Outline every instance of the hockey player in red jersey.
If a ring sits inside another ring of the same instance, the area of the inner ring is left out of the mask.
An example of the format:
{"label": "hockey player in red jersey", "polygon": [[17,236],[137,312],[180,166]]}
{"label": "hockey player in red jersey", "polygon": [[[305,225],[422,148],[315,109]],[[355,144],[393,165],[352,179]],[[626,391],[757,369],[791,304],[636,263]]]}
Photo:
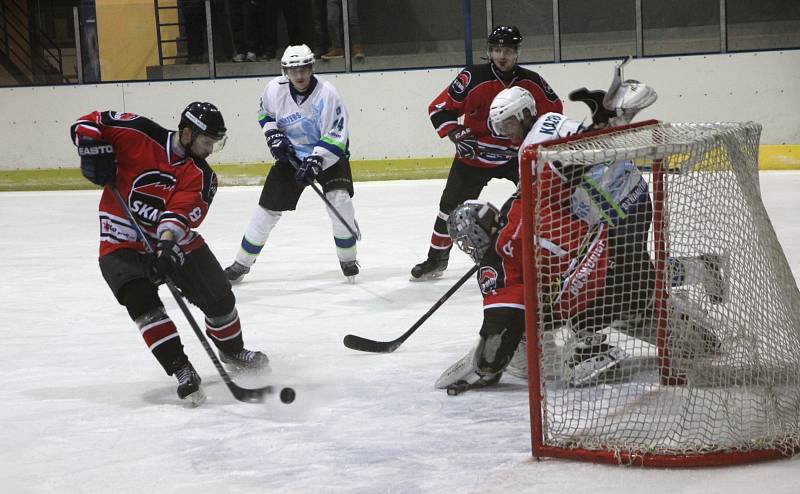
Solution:
{"label": "hockey player in red jersey", "polygon": [[139,329],[146,344],[168,375],[174,375],[178,381],[178,396],[198,405],[204,398],[200,378],[184,352],[176,326],[166,313],[158,294],[158,287],[168,276],[188,300],[201,309],[205,315],[206,332],[218,349],[223,363],[240,368],[261,368],[268,364],[267,355],[245,349],[233,292],[223,270],[201,235],[194,231],[204,220],[217,189],[217,177],[205,159],[224,144],[226,132],[223,116],[211,103],[193,102],[182,112],[178,131],[168,131],[149,119],[134,114],[111,111],[96,111],[79,118],[71,128],[71,136],[81,158],[81,171],[87,179],[98,185],[115,187],[125,199],[132,214],[152,243],[157,246],[156,254],[147,254],[134,226],[116,200],[110,187],[104,188],[99,207],[100,237],[99,264],[103,276],[119,303],[124,306]]}
{"label": "hockey player in red jersey", "polygon": [[412,281],[439,278],[447,267],[452,241],[447,232],[446,222],[449,214],[456,206],[466,200],[477,198],[491,178],[502,178],[517,183],[519,178],[516,154],[517,146],[505,137],[492,131],[488,124],[490,103],[501,90],[510,87],[523,87],[532,94],[540,112],[562,112],[562,102],[541,75],[517,65],[518,50],[522,37],[516,26],[498,26],[489,34],[487,50],[488,62],[465,67],[452,82],[429,104],[429,117],[439,137],[447,137],[455,144],[456,152],[440,202],[432,234],[427,259],[412,268]]}
{"label": "hockey player in red jersey", "polygon": [[[597,331],[624,313],[644,309],[650,299],[653,288],[652,279],[643,279],[637,293],[627,293],[628,297],[612,311],[604,312],[597,306],[630,286],[615,280],[623,274],[612,273],[611,265],[631,269],[633,257],[640,263],[649,263],[644,241],[651,218],[651,207],[647,189],[639,187],[641,177],[635,169],[622,168],[631,178],[622,181],[624,190],[614,191],[630,197],[627,224],[611,221],[590,221],[575,214],[574,199],[576,190],[590,167],[546,163],[535,172],[534,186],[542,199],[537,208],[537,248],[539,252],[537,267],[549,322],[559,325],[570,321],[576,335],[575,354],[567,363],[570,384],[582,386],[623,359],[624,353],[595,336]],[[484,209],[468,203],[456,209],[448,220],[448,229],[460,248],[469,250],[474,260],[481,263],[479,282],[484,298],[484,319],[478,344],[463,358],[444,372],[435,385],[441,388],[464,386],[471,387],[496,383],[509,363],[524,333],[524,297],[522,279],[521,200],[515,193],[503,207],[504,215],[486,214]],[[528,145],[583,132],[582,124],[555,112],[539,113],[532,95],[523,88],[512,87],[499,93],[492,103],[490,117],[493,127],[523,149]],[[653,272],[651,267],[640,271],[646,274]],[[618,237],[628,240],[612,242]]]}
{"label": "hockey player in red jersey", "polygon": [[[537,190],[537,268],[546,324],[569,326],[574,335],[571,344],[572,355],[565,361],[567,384],[578,386],[593,383],[628,357],[623,350],[607,343],[601,330],[613,323],[630,335],[655,344],[652,304],[656,277],[647,248],[647,237],[652,218],[652,207],[647,184],[632,162],[623,160],[609,164],[568,165],[548,162],[535,170],[533,187]],[[479,284],[484,297],[484,319],[478,344],[465,356],[444,372],[435,385],[440,388],[461,389],[497,383],[510,361],[524,332],[521,227],[521,200],[514,195],[504,206],[502,216],[485,205],[468,203],[457,208],[448,220],[448,231],[458,245],[480,263]],[[529,145],[582,132],[582,124],[557,113],[538,114],[532,96],[522,88],[513,87],[500,92],[491,105],[490,116],[493,127],[523,149]],[[611,104],[603,103],[605,92],[594,91],[593,119],[595,127],[628,123],[637,112],[657,100],[654,90],[636,81],[621,81],[617,76],[609,91]],[[672,350],[688,356],[715,352],[720,342],[697,318],[686,325],[685,338],[674,340]],[[681,307],[680,300],[668,300],[670,319],[688,321],[690,312]],[[707,261],[701,261],[708,276],[673,281],[673,285],[721,279]],[[720,299],[719,287],[707,288],[711,299]],[[669,265],[683,265],[684,274],[687,260],[670,259]],[[575,99],[580,101],[589,92],[582,88]]]}

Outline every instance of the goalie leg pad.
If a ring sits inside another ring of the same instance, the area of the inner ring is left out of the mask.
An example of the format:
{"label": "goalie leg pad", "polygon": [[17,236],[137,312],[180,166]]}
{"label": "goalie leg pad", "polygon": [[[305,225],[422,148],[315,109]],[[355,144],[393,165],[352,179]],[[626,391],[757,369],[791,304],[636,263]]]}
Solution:
{"label": "goalie leg pad", "polygon": [[485,367],[485,353],[494,354],[499,343],[497,340],[500,336],[496,335],[487,340],[481,337],[476,345],[464,356],[442,373],[435,383],[435,387],[439,389],[445,389],[455,385],[478,386],[491,385],[497,383],[502,373],[502,369],[498,371],[494,372],[482,369],[481,363],[483,362]]}

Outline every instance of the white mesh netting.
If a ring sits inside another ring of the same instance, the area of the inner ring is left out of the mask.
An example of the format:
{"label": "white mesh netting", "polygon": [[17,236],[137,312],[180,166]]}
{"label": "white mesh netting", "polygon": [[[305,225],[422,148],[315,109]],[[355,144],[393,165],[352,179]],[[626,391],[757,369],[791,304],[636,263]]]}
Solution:
{"label": "white mesh netting", "polygon": [[[533,169],[538,170],[532,198],[537,288],[537,333],[542,350],[539,363],[543,444],[550,446],[612,451],[621,460],[627,455],[695,455],[713,452],[743,452],[772,449],[788,455],[796,452],[800,441],[800,293],[760,198],[757,157],[760,126],[752,123],[678,124],[663,123],[568,141],[563,144],[539,147]],[[590,165],[619,163],[628,160],[636,164],[649,188],[650,208],[631,206],[599,192],[602,169]],[[596,204],[599,222],[579,222],[586,238],[603,243],[606,271],[600,283],[590,281],[604,263],[590,241],[571,248],[564,228],[576,228],[575,213],[588,203]],[[544,239],[554,242],[586,262],[569,264]],[[554,176],[569,183],[568,195],[547,183]],[[560,292],[569,274],[576,297]],[[576,201],[575,189],[583,189],[585,201]],[[573,221],[553,220],[570,214]],[[546,170],[555,162],[555,176]]]}

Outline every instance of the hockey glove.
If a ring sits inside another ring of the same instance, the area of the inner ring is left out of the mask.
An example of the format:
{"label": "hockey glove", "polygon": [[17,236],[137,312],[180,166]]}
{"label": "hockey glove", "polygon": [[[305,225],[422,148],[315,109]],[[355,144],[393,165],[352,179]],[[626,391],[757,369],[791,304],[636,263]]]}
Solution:
{"label": "hockey glove", "polygon": [[476,137],[470,128],[458,125],[455,129],[448,133],[448,137],[456,146],[457,152],[462,158],[473,159],[478,156],[478,142]]}
{"label": "hockey glove", "polygon": [[147,274],[149,279],[156,284],[163,283],[167,277],[172,275],[184,264],[185,258],[185,254],[179,245],[174,240],[160,240],[157,245],[157,255],[149,257],[148,262]]}
{"label": "hockey glove", "polygon": [[321,156],[313,155],[308,155],[303,161],[297,169],[295,176],[297,182],[302,185],[306,185],[311,183],[316,179],[317,175],[322,171],[323,159]]}
{"label": "hockey glove", "polygon": [[273,130],[265,134],[266,140],[271,153],[275,160],[289,162],[295,157],[295,150],[290,140],[281,132],[277,130]]}
{"label": "hockey glove", "polygon": [[80,138],[78,142],[78,152],[81,158],[81,171],[84,177],[93,183],[102,186],[112,183],[116,175],[116,157],[112,146],[107,142],[85,138]]}

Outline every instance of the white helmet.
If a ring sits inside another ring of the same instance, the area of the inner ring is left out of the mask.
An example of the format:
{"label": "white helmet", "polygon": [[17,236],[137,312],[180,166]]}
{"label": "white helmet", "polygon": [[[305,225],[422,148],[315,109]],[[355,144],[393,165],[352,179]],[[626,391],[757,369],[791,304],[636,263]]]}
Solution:
{"label": "white helmet", "polygon": [[300,67],[314,64],[314,55],[310,48],[307,45],[303,44],[301,45],[288,46],[281,58],[281,65],[283,69],[294,67]]}
{"label": "white helmet", "polygon": [[524,118],[524,110],[527,109],[530,113],[532,117],[536,117],[536,106],[535,101],[530,92],[523,88],[518,86],[512,86],[501,91],[497,94],[490,105],[489,118],[492,125],[495,129],[499,129],[500,123],[512,116],[516,117],[521,122]]}

